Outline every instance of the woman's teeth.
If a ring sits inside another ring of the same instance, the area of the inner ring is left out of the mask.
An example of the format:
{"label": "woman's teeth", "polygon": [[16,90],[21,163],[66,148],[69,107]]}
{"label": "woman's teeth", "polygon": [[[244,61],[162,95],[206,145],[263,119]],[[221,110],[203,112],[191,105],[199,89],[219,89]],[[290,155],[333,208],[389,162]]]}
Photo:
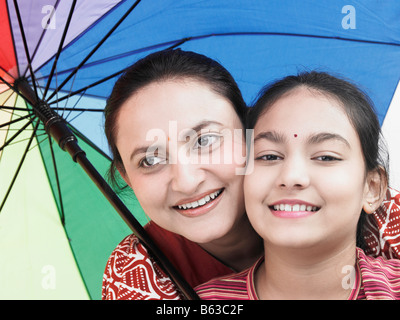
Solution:
{"label": "woman's teeth", "polygon": [[298,204],[293,205],[285,204],[277,204],[279,205],[274,205],[273,208],[276,211],[294,211],[292,212],[301,211],[307,211],[314,212],[319,210],[319,208],[315,206],[307,206],[303,204],[302,205]]}
{"label": "woman's teeth", "polygon": [[213,200],[221,194],[222,190],[222,189],[205,196],[197,201],[196,201],[189,203],[176,206],[180,209],[189,209],[194,208],[205,205],[207,203]]}

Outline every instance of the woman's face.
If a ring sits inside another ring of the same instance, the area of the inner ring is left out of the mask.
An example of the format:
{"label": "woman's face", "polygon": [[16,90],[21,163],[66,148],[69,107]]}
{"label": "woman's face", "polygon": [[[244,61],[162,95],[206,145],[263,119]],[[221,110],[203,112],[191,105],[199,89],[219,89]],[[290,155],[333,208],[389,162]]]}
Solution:
{"label": "woman's face", "polygon": [[133,190],[143,209],[154,222],[166,229],[182,235],[191,240],[200,243],[205,243],[222,237],[228,232],[244,213],[243,186],[243,175],[238,173],[239,169],[244,167],[245,149],[241,123],[230,102],[210,89],[208,85],[194,80],[169,80],[153,83],[141,89],[126,101],[120,109],[117,119],[117,129],[116,144],[122,159],[125,170],[124,178]]}
{"label": "woman's face", "polygon": [[334,99],[325,97],[320,93],[300,87],[283,96],[268,109],[259,119],[254,129],[254,171],[245,177],[244,188],[247,213],[253,226],[266,242],[278,246],[294,248],[314,248],[317,244],[328,249],[333,243],[341,246],[355,244],[356,228],[362,208],[366,203],[365,197],[367,190],[365,164],[358,136],[343,109]]}

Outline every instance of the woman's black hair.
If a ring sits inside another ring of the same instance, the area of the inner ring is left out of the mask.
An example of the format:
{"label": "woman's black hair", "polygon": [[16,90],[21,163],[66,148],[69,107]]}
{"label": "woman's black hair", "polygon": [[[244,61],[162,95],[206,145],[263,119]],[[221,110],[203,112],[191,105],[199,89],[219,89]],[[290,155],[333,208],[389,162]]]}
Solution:
{"label": "woman's black hair", "polygon": [[[355,85],[349,81],[339,77],[334,76],[324,72],[310,71],[312,72],[303,72],[296,75],[288,76],[264,87],[260,92],[256,101],[249,110],[246,123],[246,129],[254,129],[257,121],[268,109],[272,105],[281,97],[300,87],[302,87],[327,95],[340,103],[357,133],[360,141],[366,168],[366,172],[377,170],[383,179],[388,180],[388,162],[386,149],[384,148],[380,125],[374,109],[373,103],[367,95]],[[363,233],[363,228],[366,217],[366,213],[362,210],[357,229],[357,247],[365,248]]]}
{"label": "woman's black hair", "polygon": [[116,169],[124,170],[122,161],[116,145],[116,120],[121,106],[134,94],[140,89],[154,82],[178,79],[190,79],[202,82],[206,84],[218,94],[224,97],[231,102],[235,111],[244,126],[244,124],[247,108],[237,84],[230,73],[218,62],[206,56],[190,51],[184,51],[180,49],[169,49],[150,54],[127,68],[120,78],[116,81],[111,94],[108,99],[104,112],[105,118],[105,132],[113,159],[109,170],[108,177],[111,183],[116,187],[120,186],[116,177]]}

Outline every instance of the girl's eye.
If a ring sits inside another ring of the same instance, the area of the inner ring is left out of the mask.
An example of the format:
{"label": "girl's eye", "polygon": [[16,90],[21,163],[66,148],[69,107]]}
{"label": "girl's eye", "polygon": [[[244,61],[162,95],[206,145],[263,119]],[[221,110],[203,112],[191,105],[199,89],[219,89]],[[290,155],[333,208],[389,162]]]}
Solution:
{"label": "girl's eye", "polygon": [[208,134],[207,135],[203,135],[197,138],[194,148],[196,149],[201,148],[208,147],[215,143],[215,142],[219,141],[220,137],[218,135],[214,135]]}
{"label": "girl's eye", "polygon": [[266,154],[268,155],[263,155],[257,158],[256,160],[273,161],[279,160],[283,159],[283,158],[277,155],[271,154]]}
{"label": "girl's eye", "polygon": [[327,162],[334,161],[338,161],[342,160],[336,157],[325,155],[322,156],[317,157],[314,159],[321,161]]}

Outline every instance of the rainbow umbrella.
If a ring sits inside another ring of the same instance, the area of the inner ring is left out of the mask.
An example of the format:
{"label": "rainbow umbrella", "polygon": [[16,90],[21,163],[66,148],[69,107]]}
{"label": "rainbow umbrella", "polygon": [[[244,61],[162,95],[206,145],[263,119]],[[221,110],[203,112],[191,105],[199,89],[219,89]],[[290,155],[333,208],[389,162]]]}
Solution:
{"label": "rainbow umbrella", "polygon": [[374,0],[342,1],[280,0],[256,1],[223,0],[217,1],[173,0],[116,0],[80,1],[39,0],[28,2],[20,0],[0,0],[0,160],[0,298],[49,299],[53,298],[100,299],[102,275],[106,261],[112,250],[123,237],[132,232],[132,224],[144,225],[147,220],[133,193],[121,198],[122,203],[134,215],[122,218],[112,201],[104,196],[102,183],[93,183],[93,177],[80,164],[80,157],[73,152],[63,152],[66,143],[38,110],[44,104],[47,111],[65,125],[60,131],[71,133],[100,177],[105,175],[110,162],[109,153],[104,135],[102,110],[116,80],[126,67],[152,51],[176,47],[205,54],[219,61],[230,70],[237,81],[247,102],[251,103],[262,85],[271,80],[304,70],[316,69],[342,75],[359,84],[373,99],[391,152],[391,179],[393,187],[400,189],[400,153],[394,141],[399,134],[397,123],[400,119],[400,90],[398,85],[400,76],[400,3],[395,0],[380,2]]}

